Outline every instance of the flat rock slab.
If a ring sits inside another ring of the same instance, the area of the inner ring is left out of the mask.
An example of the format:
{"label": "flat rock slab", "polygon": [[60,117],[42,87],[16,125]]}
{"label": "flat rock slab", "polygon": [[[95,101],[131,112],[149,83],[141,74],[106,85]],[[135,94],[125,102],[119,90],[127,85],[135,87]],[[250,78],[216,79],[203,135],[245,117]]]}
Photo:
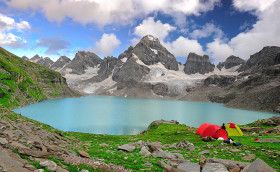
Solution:
{"label": "flat rock slab", "polygon": [[218,163],[222,164],[227,167],[231,169],[235,168],[237,165],[237,163],[240,167],[244,168],[249,165],[252,163],[250,163],[237,161],[231,160],[227,160],[214,158],[211,158],[207,159],[207,162],[210,163]]}
{"label": "flat rock slab", "polygon": [[182,155],[178,153],[172,153],[165,151],[156,151],[158,152],[153,152],[152,155],[154,157],[156,157],[168,159],[184,159]]}
{"label": "flat rock slab", "polygon": [[[222,164],[218,163],[207,163],[204,167],[202,171],[205,172],[228,172],[227,168]],[[184,163],[180,163],[177,168],[183,171],[190,172],[200,172],[200,165],[196,163],[188,162],[190,161],[185,161]]]}
{"label": "flat rock slab", "polygon": [[209,156],[210,152],[209,150],[205,150],[203,151],[202,151],[197,154],[202,155],[208,154]]}
{"label": "flat rock slab", "polygon": [[265,162],[258,158],[259,159],[257,159],[249,166],[248,166],[243,170],[241,171],[244,172],[276,172],[276,170],[275,170],[271,167],[265,163]]}
{"label": "flat rock slab", "polygon": [[25,160],[20,158],[17,154],[12,152],[9,150],[2,149],[0,146],[0,166],[4,168],[4,170],[8,171],[9,172],[28,172],[30,171],[25,168],[23,168],[24,164],[29,163]]}
{"label": "flat rock slab", "polygon": [[255,159],[255,154],[251,154],[249,155],[241,158],[244,160],[249,161],[250,161],[254,159]]}
{"label": "flat rock slab", "polygon": [[130,144],[124,144],[126,145],[118,146],[118,150],[120,150],[128,152],[132,152],[135,148],[136,147]]}
{"label": "flat rock slab", "polygon": [[51,153],[39,151],[30,149],[23,148],[19,148],[18,151],[21,155],[22,154],[35,157],[39,158],[46,157],[50,155],[51,155]]}
{"label": "flat rock slab", "polygon": [[267,139],[262,139],[255,141],[258,142],[263,142],[276,143],[280,143],[280,140],[273,138],[269,138]]}
{"label": "flat rock slab", "polygon": [[89,154],[87,152],[83,151],[81,151],[79,150],[78,152],[81,157],[90,158],[91,158]]}

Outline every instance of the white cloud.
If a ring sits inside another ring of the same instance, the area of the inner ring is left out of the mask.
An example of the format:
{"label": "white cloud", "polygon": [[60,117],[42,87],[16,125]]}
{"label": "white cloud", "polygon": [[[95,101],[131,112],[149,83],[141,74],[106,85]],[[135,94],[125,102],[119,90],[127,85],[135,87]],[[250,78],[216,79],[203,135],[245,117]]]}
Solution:
{"label": "white cloud", "polygon": [[258,20],[253,26],[252,30],[247,30],[238,34],[238,35],[232,38],[227,44],[217,40],[214,40],[214,42],[208,44],[207,51],[212,53],[215,60],[224,59],[223,55],[228,55],[232,51],[234,55],[238,56],[246,60],[253,54],[259,51],[266,46],[280,46],[280,15],[279,11],[280,7],[280,1],[272,0],[245,0],[247,1],[239,0],[234,0],[233,4],[236,9],[240,11],[247,11],[252,13],[257,16]]}
{"label": "white cloud", "polygon": [[242,0],[234,0],[233,3],[234,7],[241,11],[252,11],[254,10],[262,12],[263,11],[267,9],[272,6],[272,4],[277,0],[244,0],[246,1]]}
{"label": "white cloud", "polygon": [[90,48],[90,49],[98,54],[100,54],[104,56],[108,56],[112,55],[114,51],[121,43],[121,41],[117,38],[115,34],[103,34],[102,38],[97,42],[96,41],[96,46],[94,48]]}
{"label": "white cloud", "polygon": [[206,23],[205,25],[200,28],[202,29],[198,29],[194,30],[191,34],[190,32],[190,37],[194,39],[206,38],[207,37],[213,36],[214,38],[225,39],[226,39],[223,31],[212,23]]}
{"label": "white cloud", "polygon": [[176,41],[164,43],[162,44],[176,57],[187,57],[190,52],[193,52],[199,55],[203,55],[204,53],[202,47],[198,42],[197,40],[193,40],[180,36],[180,37],[175,40]]}
{"label": "white cloud", "polygon": [[143,21],[140,25],[135,28],[134,34],[140,37],[142,37],[148,35],[152,35],[156,37],[161,41],[162,41],[168,36],[169,32],[176,30],[176,27],[170,25],[166,23],[164,24],[159,20],[155,22],[153,17],[149,17],[148,19],[144,20]]}
{"label": "white cloud", "polygon": [[215,39],[213,42],[209,43],[206,45],[207,49],[206,52],[214,59],[214,63],[217,64],[217,63],[222,61],[222,62],[226,60],[226,58],[233,54],[233,50],[232,49],[228,44],[224,43],[219,39]]}
{"label": "white cloud", "polygon": [[220,0],[203,0],[205,1],[196,0],[125,0],[57,0],[11,0],[9,1],[5,1],[8,6],[15,9],[20,10],[31,10],[43,12],[49,21],[53,21],[60,22],[68,17],[74,20],[83,24],[92,23],[96,23],[102,26],[107,24],[118,23],[131,23],[134,19],[146,17],[149,14],[156,12],[161,12],[169,15],[173,17],[178,24],[185,20],[187,15],[200,15],[200,14],[214,9],[215,5],[219,4]]}
{"label": "white cloud", "polygon": [[31,28],[28,22],[26,21],[22,21],[18,23],[12,18],[4,15],[0,13],[0,46],[1,46],[20,47],[21,45],[26,44],[26,40],[25,40],[21,37],[17,35],[13,32],[22,32]]}
{"label": "white cloud", "polygon": [[59,38],[47,37],[43,37],[36,41],[37,42],[36,46],[40,47],[44,47],[47,48],[45,52],[47,54],[56,55],[60,55],[59,51],[64,50],[66,49],[71,45],[70,42],[66,41],[67,40],[62,40]]}

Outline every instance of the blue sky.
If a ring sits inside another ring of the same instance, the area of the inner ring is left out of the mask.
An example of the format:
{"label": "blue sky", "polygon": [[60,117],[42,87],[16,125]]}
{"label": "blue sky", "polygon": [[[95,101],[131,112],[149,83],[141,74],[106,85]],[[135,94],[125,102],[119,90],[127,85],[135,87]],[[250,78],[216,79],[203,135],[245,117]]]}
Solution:
{"label": "blue sky", "polygon": [[201,55],[206,54],[210,56],[212,62],[217,63],[224,60],[231,55],[235,55],[247,60],[250,55],[260,50],[265,46],[280,46],[280,13],[280,0],[200,0],[105,0],[30,0],[26,1],[18,0],[2,0],[0,3],[0,45],[17,55],[32,57],[36,54],[56,60],[59,56],[64,55],[73,58],[76,52],[80,50],[85,50],[94,52],[101,57],[108,56],[117,56],[125,50],[131,45],[134,46],[144,35],[151,34],[159,38],[162,44],[172,53],[177,57],[178,61],[185,63],[187,57],[190,52],[194,52]]}

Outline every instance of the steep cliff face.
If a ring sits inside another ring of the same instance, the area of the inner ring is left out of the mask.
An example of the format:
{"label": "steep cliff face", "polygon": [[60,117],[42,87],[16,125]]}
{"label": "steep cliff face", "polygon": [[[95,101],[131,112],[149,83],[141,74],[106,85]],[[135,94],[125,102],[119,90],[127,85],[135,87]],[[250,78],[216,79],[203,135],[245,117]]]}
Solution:
{"label": "steep cliff face", "polygon": [[71,62],[71,58],[70,60],[69,58],[65,56],[61,56],[56,62],[51,65],[51,69],[56,70],[61,69],[66,65]]}
{"label": "steep cliff face", "polygon": [[220,62],[217,66],[217,68],[221,69],[220,70],[224,67],[226,69],[228,69],[239,65],[243,65],[247,62],[246,61],[238,57],[234,56],[231,56],[227,58],[225,62]]}
{"label": "steep cliff face", "polygon": [[184,72],[187,74],[193,74],[197,73],[202,74],[208,73],[214,71],[215,65],[210,63],[209,57],[208,55],[200,56],[194,53],[190,53],[188,56],[188,58],[185,64]]}
{"label": "steep cliff face", "polygon": [[241,67],[239,71],[244,71],[250,68],[254,67],[263,68],[274,65],[280,64],[280,47],[273,46],[264,47],[261,51],[260,51],[250,56],[250,57],[246,63],[246,64]]}
{"label": "steep cliff face", "polygon": [[113,74],[112,79],[117,82],[125,82],[130,80],[141,81],[142,78],[148,74],[149,74],[150,69],[147,67],[136,62],[139,60],[138,56],[137,56],[134,54],[132,54],[130,58],[122,64],[121,62],[118,67],[117,66]]}
{"label": "steep cliff face", "polygon": [[90,82],[88,83],[95,82],[100,82],[104,80],[109,77],[112,73],[118,61],[119,60],[115,57],[106,57],[106,59],[105,57],[99,67],[99,71],[98,69],[97,74],[98,75],[94,76],[88,80],[86,80],[86,82]]}
{"label": "steep cliff face", "polygon": [[81,51],[79,51],[75,56],[73,60],[65,67],[65,70],[71,70],[70,73],[72,74],[76,74],[80,75],[85,73],[85,70],[89,67],[97,67],[102,61],[102,59],[98,56],[95,54],[91,52]]}
{"label": "steep cliff face", "polygon": [[144,64],[148,65],[152,65],[157,63],[160,62],[168,69],[174,70],[178,70],[178,63],[176,60],[176,59],[173,54],[170,53],[166,48],[161,45],[159,40],[156,38],[150,35],[146,35],[148,36],[143,37],[140,41],[130,52],[130,53],[134,53],[135,55],[139,57],[139,58]]}
{"label": "steep cliff face", "polygon": [[79,95],[70,89],[67,85],[65,78],[62,77],[60,73],[53,71],[47,67],[36,64],[22,59],[16,56],[2,48],[0,48],[0,104],[1,104],[7,107],[11,107],[20,106],[44,100],[50,98],[63,97],[74,96]]}

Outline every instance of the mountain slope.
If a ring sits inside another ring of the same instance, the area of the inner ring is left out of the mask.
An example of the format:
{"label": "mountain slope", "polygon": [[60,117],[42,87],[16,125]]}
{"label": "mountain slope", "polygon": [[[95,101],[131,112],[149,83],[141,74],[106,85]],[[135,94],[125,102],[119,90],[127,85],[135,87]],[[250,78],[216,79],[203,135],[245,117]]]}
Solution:
{"label": "mountain slope", "polygon": [[0,47],[0,104],[9,107],[21,106],[51,98],[71,96],[77,96],[78,94],[70,89],[67,85],[65,78],[62,77],[60,73],[54,71],[44,66],[27,61],[20,58]]}

